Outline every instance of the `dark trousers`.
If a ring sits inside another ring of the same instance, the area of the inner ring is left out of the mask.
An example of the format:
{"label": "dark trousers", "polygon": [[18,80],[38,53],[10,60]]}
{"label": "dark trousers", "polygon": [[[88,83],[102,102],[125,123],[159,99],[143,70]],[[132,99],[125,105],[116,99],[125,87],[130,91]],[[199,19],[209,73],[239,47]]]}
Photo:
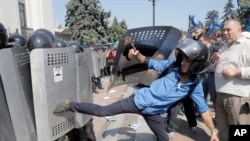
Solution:
{"label": "dark trousers", "polygon": [[179,110],[181,110],[181,109],[183,106],[183,104],[178,104],[176,105],[175,105],[167,110],[167,117],[165,127],[167,131],[168,132],[172,132],[176,130],[174,129],[178,126],[174,123],[176,123],[176,121]]}
{"label": "dark trousers", "polygon": [[197,126],[196,115],[195,116],[196,109],[195,109],[193,100],[189,97],[188,97],[184,99],[183,102],[184,112],[186,116],[189,126],[192,127]]}
{"label": "dark trousers", "polygon": [[211,102],[215,102],[216,98],[216,92],[215,79],[214,72],[210,72],[206,78],[204,78],[203,82],[203,86],[204,96],[207,101],[208,94],[210,94],[210,100]]}
{"label": "dark trousers", "polygon": [[88,122],[87,122],[85,126],[81,128],[74,129],[72,130],[72,134],[73,138],[69,140],[72,141],[96,141],[96,139],[95,134],[93,129],[94,127],[93,128],[93,124],[92,120],[94,119],[92,119]]}
{"label": "dark trousers", "polygon": [[91,80],[92,84],[91,82],[92,86],[92,91],[95,92],[96,90],[96,86],[97,88],[95,80],[95,76],[93,76],[95,75],[91,76]]}
{"label": "dark trousers", "polygon": [[103,87],[101,81],[101,77],[94,78],[96,79],[96,86],[100,89]]}
{"label": "dark trousers", "polygon": [[168,113],[167,122],[166,120],[167,124],[166,126],[167,130],[172,131],[174,131],[176,126],[175,124],[179,110],[181,110],[181,109],[183,105],[185,115],[186,115],[187,120],[190,127],[194,127],[198,125],[197,124],[195,112],[196,110],[195,111],[193,100],[189,97],[187,97],[183,99],[182,104],[177,104],[172,107],[167,111]]}
{"label": "dark trousers", "polygon": [[[95,133],[94,132],[93,128],[93,124],[92,120],[94,119],[91,119],[90,121],[86,123],[86,125],[81,128],[75,128],[68,133],[67,134],[67,135],[69,139],[69,140],[66,141],[96,141]],[[65,141],[67,140],[62,140]]]}
{"label": "dark trousers", "polygon": [[169,141],[168,135],[166,134],[163,120],[160,115],[161,114],[147,115],[142,113],[135,105],[134,100],[134,96],[130,96],[130,97],[120,100],[109,105],[103,106],[91,103],[80,103],[72,102],[70,105],[70,110],[73,112],[78,112],[91,115],[102,117],[106,116],[110,116],[118,114],[127,113],[135,113],[141,115],[142,115],[149,127],[156,136],[157,140],[160,141]]}

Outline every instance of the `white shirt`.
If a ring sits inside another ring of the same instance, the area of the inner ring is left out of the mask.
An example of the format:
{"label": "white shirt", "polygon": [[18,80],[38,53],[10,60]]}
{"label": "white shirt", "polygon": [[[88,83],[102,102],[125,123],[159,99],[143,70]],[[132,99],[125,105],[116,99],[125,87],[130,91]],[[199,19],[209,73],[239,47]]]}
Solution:
{"label": "white shirt", "polygon": [[[237,41],[236,41],[229,49],[227,44],[224,45],[220,50],[220,58],[217,63],[216,65],[215,72],[215,78],[216,92],[219,92],[238,96],[247,97],[250,95],[250,40],[245,38],[244,36]],[[241,77],[233,77],[229,79],[224,78],[222,74],[223,69],[228,68],[237,68],[238,66],[241,70]]]}

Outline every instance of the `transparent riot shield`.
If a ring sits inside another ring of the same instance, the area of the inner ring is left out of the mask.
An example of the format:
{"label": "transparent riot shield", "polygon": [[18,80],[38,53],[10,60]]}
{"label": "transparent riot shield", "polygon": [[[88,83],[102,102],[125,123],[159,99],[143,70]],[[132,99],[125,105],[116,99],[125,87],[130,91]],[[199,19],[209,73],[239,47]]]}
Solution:
{"label": "transparent riot shield", "polygon": [[1,115],[0,122],[3,126],[1,125],[0,135],[1,141],[32,141],[37,141],[35,121],[32,92],[31,78],[30,69],[30,64],[29,53],[23,48],[7,48],[0,50],[0,54],[1,58],[0,63],[1,88],[1,108]]}
{"label": "transparent riot shield", "polygon": [[158,73],[152,70],[148,70],[146,65],[140,63],[135,59],[131,60],[127,57],[129,49],[134,48],[140,51],[145,56],[157,59],[167,59],[170,54],[179,40],[181,36],[181,31],[171,26],[152,26],[148,27],[144,27],[132,29],[128,30],[123,36],[120,40],[118,45],[117,52],[110,80],[109,88],[124,84],[133,83],[137,83],[145,85],[150,85],[152,81],[160,75]]}
{"label": "transparent riot shield", "polygon": [[69,111],[58,114],[53,114],[53,108],[57,102],[63,101],[67,99],[75,101],[76,97],[76,79],[75,56],[75,52],[74,48],[48,48],[46,49],[36,49],[32,50],[30,56],[31,68],[32,84],[35,114],[36,120],[38,141],[52,141],[64,135],[74,128],[75,118],[73,113]]}

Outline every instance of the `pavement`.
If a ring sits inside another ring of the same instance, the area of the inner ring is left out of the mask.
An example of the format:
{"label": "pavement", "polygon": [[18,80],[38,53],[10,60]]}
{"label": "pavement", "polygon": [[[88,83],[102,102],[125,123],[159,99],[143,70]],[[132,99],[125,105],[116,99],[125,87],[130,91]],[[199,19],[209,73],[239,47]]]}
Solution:
{"label": "pavement", "polygon": [[[155,136],[149,128],[142,117],[142,116],[135,114],[120,114],[112,116],[104,117],[99,117],[93,116],[94,129],[97,141],[156,141]],[[176,123],[177,127],[175,132],[168,133],[169,137],[170,137],[170,141],[210,141],[210,132],[206,126],[202,121],[201,117],[197,117],[197,128],[196,132],[192,132],[189,130],[187,121],[185,115],[180,115],[179,113]],[[94,97],[94,103],[102,105],[106,105],[127,97],[131,95],[136,88],[132,84],[126,85],[116,86],[108,91],[107,88],[108,88],[109,78],[110,77],[106,76],[101,79],[104,89],[98,89],[99,94],[93,93]],[[212,114],[214,114],[214,111],[211,107]],[[211,105],[211,103],[208,104]]]}

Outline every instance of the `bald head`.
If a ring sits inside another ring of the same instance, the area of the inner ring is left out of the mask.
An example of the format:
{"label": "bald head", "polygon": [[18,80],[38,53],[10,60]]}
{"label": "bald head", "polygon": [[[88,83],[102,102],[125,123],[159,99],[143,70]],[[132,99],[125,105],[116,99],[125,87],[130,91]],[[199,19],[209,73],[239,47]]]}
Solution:
{"label": "bald head", "polygon": [[224,40],[230,45],[231,45],[240,38],[241,38],[242,26],[240,22],[241,21],[239,21],[235,19],[230,19],[226,21],[225,21],[223,29]]}
{"label": "bald head", "polygon": [[233,19],[228,19],[230,20],[226,20],[224,24],[225,25],[229,25],[229,24],[234,26],[234,28],[237,28],[241,30],[242,28],[242,26],[239,20]]}

